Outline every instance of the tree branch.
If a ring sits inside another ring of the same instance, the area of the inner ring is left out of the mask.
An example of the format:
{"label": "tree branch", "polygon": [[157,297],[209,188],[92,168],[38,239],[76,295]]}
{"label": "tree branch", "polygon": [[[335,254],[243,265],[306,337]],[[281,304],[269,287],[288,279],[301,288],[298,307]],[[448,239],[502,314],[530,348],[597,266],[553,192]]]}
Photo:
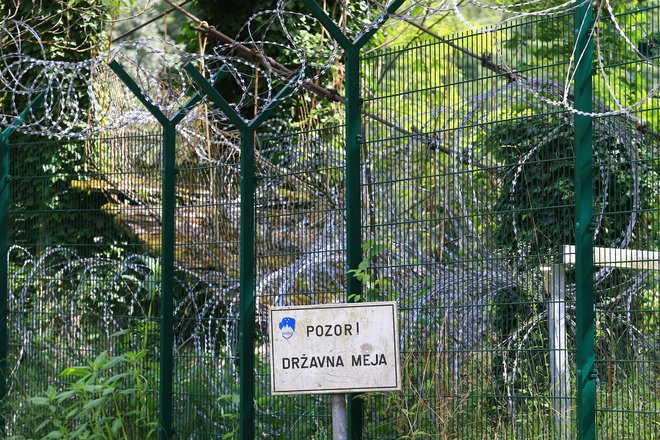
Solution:
{"label": "tree branch", "polygon": [[[168,14],[179,9],[172,7],[159,14],[127,31],[113,39],[112,40],[113,43],[127,36],[148,25],[163,17]],[[185,0],[177,6],[183,6],[192,0]]]}

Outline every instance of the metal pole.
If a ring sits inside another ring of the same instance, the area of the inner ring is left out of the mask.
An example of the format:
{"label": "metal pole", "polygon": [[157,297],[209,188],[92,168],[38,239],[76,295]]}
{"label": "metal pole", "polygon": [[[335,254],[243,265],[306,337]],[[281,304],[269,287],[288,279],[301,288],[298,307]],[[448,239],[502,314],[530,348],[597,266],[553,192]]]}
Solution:
{"label": "metal pole", "polygon": [[[9,230],[8,225],[9,197],[10,180],[9,171],[9,136],[7,130],[1,134],[0,143],[0,402],[4,401],[7,391],[6,384],[8,376],[7,371],[8,339],[8,311],[9,307],[8,280],[8,259],[9,239],[8,234]],[[0,433],[4,434],[5,422],[4,417],[0,417]]]}
{"label": "metal pole", "polygon": [[172,439],[173,411],[173,384],[174,364],[173,355],[174,336],[173,297],[175,247],[176,167],[175,159],[176,149],[176,129],[174,124],[169,123],[163,126],[162,165],[161,173],[162,183],[162,203],[161,258],[161,294],[160,317],[160,392],[159,397],[160,419],[160,439]]}
{"label": "metal pole", "polygon": [[[347,270],[357,269],[362,260],[362,237],[361,228],[362,224],[361,175],[361,145],[364,141],[362,134],[360,92],[360,63],[359,48],[355,49],[353,45],[345,49],[345,64],[346,82],[345,87],[346,147],[346,187],[345,191],[346,211],[346,248]],[[352,439],[357,440],[362,439],[362,420],[363,404],[362,399],[355,395],[349,401],[347,406],[350,416],[348,420],[348,427]],[[360,301],[362,297],[362,284],[356,277],[347,276],[347,300],[351,302]]]}
{"label": "metal pole", "polygon": [[348,440],[348,431],[346,407],[346,394],[332,394],[332,414],[333,436],[333,440]]}
{"label": "metal pole", "polygon": [[[360,66],[359,51],[346,50],[345,57],[346,87],[346,104],[345,108],[346,126],[346,191],[345,195],[346,207],[347,264],[349,269],[357,269],[362,260],[361,235],[362,216],[361,211],[361,155],[360,146],[364,140],[362,139],[361,109],[359,88]],[[356,277],[350,276],[347,279],[347,298],[349,302],[359,301],[362,295],[362,284]]]}
{"label": "metal pole", "polygon": [[554,411],[554,440],[569,440],[571,436],[571,418],[570,389],[565,312],[565,264],[554,264],[549,267],[545,267],[545,288],[549,295],[548,314],[549,347],[550,361],[551,389]]}
{"label": "metal pole", "polygon": [[[575,253],[576,289],[576,340],[577,396],[577,440],[594,440],[596,408],[595,401],[595,386],[597,375],[595,367],[594,343],[595,327],[593,276],[593,126],[591,117],[583,114],[574,114],[576,155],[575,160],[575,225],[576,247]],[[591,34],[593,28],[591,2],[585,0],[576,8],[574,16],[574,27],[577,62],[574,81],[575,109],[588,114],[592,111],[592,76],[593,42]]]}
{"label": "metal pole", "polygon": [[241,132],[241,177],[240,181],[241,199],[240,208],[241,212],[240,231],[240,282],[239,305],[240,309],[239,332],[240,409],[239,414],[239,427],[240,438],[246,440],[255,438],[255,411],[254,407],[255,385],[254,369],[255,363],[254,341],[255,337],[255,285],[254,281],[255,271],[255,228],[254,205],[255,180],[254,161],[254,142],[255,130],[246,126]]}

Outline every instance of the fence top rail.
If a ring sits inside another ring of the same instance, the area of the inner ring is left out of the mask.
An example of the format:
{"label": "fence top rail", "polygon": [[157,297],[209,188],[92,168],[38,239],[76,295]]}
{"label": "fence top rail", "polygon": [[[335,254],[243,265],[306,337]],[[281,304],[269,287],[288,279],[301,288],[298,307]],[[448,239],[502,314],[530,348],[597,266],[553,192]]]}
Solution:
{"label": "fence top rail", "polygon": [[[660,252],[648,250],[639,250],[599,247],[594,247],[593,264],[597,267],[617,268],[643,270],[660,271]],[[576,260],[576,247],[573,245],[563,245],[561,251],[562,259],[562,263],[567,264],[575,264]]]}

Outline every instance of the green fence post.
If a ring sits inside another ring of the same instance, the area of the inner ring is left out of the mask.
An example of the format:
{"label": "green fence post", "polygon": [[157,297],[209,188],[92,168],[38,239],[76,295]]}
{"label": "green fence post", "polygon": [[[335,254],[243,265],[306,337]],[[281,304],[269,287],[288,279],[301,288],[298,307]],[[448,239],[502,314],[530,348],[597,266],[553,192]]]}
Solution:
{"label": "green fence post", "polygon": [[241,133],[241,153],[240,164],[241,168],[240,189],[241,193],[240,216],[240,257],[239,265],[240,271],[239,316],[239,370],[240,374],[239,397],[239,435],[241,439],[253,439],[255,435],[255,410],[254,406],[255,386],[255,379],[254,375],[255,363],[254,343],[255,335],[255,225],[254,205],[255,195],[254,142],[255,131],[247,126]]}
{"label": "green fence post", "polygon": [[[7,391],[6,385],[8,378],[7,370],[8,344],[8,332],[9,290],[8,279],[9,273],[8,262],[9,240],[9,220],[10,174],[10,163],[9,150],[10,138],[17,128],[25,122],[34,108],[40,106],[44,98],[43,91],[35,99],[28,103],[23,111],[0,135],[0,402],[4,402]],[[0,434],[4,434],[5,426],[4,415],[0,415]]]}
{"label": "green fence post", "polygon": [[[576,154],[575,161],[575,228],[576,248],[575,252],[576,292],[576,357],[577,379],[577,432],[579,440],[595,440],[595,381],[597,373],[595,367],[594,343],[595,327],[593,276],[593,145],[592,116],[576,113],[574,117]],[[574,80],[575,110],[589,114],[592,110],[592,74],[593,42],[591,34],[593,28],[591,2],[585,0],[574,12],[576,72]]]}
{"label": "green fence post", "polygon": [[[404,0],[394,0],[387,6],[385,11],[369,26],[368,30],[359,35],[354,41],[349,40],[341,30],[318,4],[315,0],[303,0],[308,9],[344,50],[345,72],[345,110],[346,126],[345,130],[346,166],[346,248],[347,271],[357,269],[362,259],[362,237],[361,230],[362,222],[361,211],[362,207],[361,194],[361,163],[360,146],[363,141],[362,136],[360,84],[360,51],[388,18],[392,14],[400,7]],[[357,396],[348,399],[347,409],[348,415],[348,430],[351,439],[357,440],[362,438],[362,401]],[[350,271],[347,280],[347,299],[362,298],[362,286],[357,278],[350,276]]]}
{"label": "green fence post", "polygon": [[[244,119],[216,90],[190,62],[183,67],[203,91],[241,132],[241,172],[240,187],[241,193],[240,216],[240,247],[239,340],[239,355],[240,387],[239,434],[241,439],[250,440],[255,438],[255,410],[254,406],[255,388],[255,352],[254,348],[255,332],[255,215],[254,207],[256,185],[255,180],[255,139],[256,131],[284,98],[289,95],[301,77],[296,76],[273,98],[269,101],[258,115],[249,121]],[[220,71],[225,72],[224,66]]]}
{"label": "green fence post", "polygon": [[173,301],[175,250],[176,231],[175,224],[176,196],[176,126],[194,106],[202,100],[203,94],[195,93],[171,118],[164,114],[144,93],[117,61],[113,61],[108,65],[158,121],[163,126],[163,134],[161,176],[162,190],[161,269],[160,335],[160,377],[159,400],[159,439],[164,440],[174,438],[173,423],[174,330]]}
{"label": "green fence post", "polygon": [[[362,260],[362,230],[361,152],[362,132],[360,86],[360,49],[349,46],[345,51],[345,65],[346,81],[345,85],[346,141],[346,192],[345,196],[346,204],[346,258],[347,270],[357,269]],[[357,440],[362,439],[363,429],[362,417],[363,411],[363,403],[359,395],[354,395],[348,399],[346,408],[348,415],[347,426],[349,438]],[[348,275],[347,280],[347,300],[352,301],[362,297],[362,284],[356,277]]]}
{"label": "green fence post", "polygon": [[175,240],[175,205],[176,167],[175,163],[176,145],[176,128],[172,123],[163,124],[162,165],[161,173],[162,189],[161,264],[160,346],[160,389],[159,400],[161,439],[168,439],[173,437],[172,427],[173,423],[173,376],[174,372],[173,357],[174,336],[173,331],[173,295]]}

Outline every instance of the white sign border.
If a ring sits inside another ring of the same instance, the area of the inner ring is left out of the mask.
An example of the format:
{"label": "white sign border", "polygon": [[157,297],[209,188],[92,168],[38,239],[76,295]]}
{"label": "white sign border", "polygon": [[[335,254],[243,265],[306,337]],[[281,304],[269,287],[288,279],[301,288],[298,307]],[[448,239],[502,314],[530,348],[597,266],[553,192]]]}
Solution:
{"label": "white sign border", "polygon": [[[315,394],[361,393],[366,392],[389,391],[400,391],[402,387],[401,368],[400,361],[398,305],[397,301],[383,301],[380,302],[338,303],[311,305],[289,306],[276,307],[272,305],[269,309],[269,328],[270,332],[269,336],[270,356],[269,362],[270,366],[270,384],[271,394],[275,396],[282,395]],[[275,391],[275,372],[273,367],[274,349],[273,340],[272,336],[275,332],[272,313],[275,308],[277,311],[294,310],[324,309],[339,308],[358,308],[361,307],[391,307],[393,320],[394,334],[394,339],[393,343],[394,347],[396,385],[388,387],[362,387],[356,388],[352,387],[340,388],[286,391]]]}

